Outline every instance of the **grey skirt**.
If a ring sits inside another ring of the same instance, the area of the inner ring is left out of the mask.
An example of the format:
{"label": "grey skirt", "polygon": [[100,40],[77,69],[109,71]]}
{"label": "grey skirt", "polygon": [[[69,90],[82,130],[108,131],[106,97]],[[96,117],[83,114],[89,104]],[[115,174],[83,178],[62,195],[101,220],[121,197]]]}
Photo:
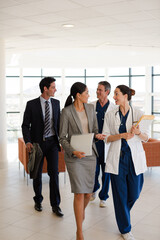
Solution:
{"label": "grey skirt", "polygon": [[71,192],[74,193],[92,193],[93,191],[95,179],[96,163],[96,157],[95,155],[93,156],[89,156],[81,159],[75,158],[75,160],[71,162],[70,161],[66,161],[67,170],[69,175],[71,187]]}

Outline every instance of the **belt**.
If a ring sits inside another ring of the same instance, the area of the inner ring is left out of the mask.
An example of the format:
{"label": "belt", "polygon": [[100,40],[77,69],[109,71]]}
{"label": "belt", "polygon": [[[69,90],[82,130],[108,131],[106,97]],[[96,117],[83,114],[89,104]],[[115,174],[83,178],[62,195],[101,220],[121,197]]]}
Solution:
{"label": "belt", "polygon": [[54,139],[55,139],[56,136],[54,134],[53,136],[47,137],[43,137],[43,141],[50,141]]}

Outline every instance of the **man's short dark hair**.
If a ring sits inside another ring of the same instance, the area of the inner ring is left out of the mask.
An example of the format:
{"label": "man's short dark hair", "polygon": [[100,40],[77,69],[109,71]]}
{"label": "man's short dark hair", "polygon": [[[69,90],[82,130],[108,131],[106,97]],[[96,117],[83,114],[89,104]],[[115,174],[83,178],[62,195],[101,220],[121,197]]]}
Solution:
{"label": "man's short dark hair", "polygon": [[56,81],[57,80],[53,77],[46,77],[44,78],[40,81],[39,86],[42,94],[44,91],[44,87],[48,87],[46,88],[49,89],[51,83]]}
{"label": "man's short dark hair", "polygon": [[97,84],[102,85],[103,85],[105,89],[105,91],[109,90],[108,96],[109,95],[111,90],[111,86],[109,82],[105,81],[102,81]]}

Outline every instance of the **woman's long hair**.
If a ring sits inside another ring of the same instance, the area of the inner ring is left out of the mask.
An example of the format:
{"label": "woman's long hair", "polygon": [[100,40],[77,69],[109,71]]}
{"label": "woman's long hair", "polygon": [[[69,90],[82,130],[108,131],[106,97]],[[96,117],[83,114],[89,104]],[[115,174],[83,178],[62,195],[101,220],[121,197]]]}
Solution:
{"label": "woman's long hair", "polygon": [[119,88],[123,95],[127,94],[128,96],[128,101],[130,101],[132,96],[135,95],[135,90],[128,87],[129,86],[123,85],[119,85],[115,88]]}
{"label": "woman's long hair", "polygon": [[87,86],[83,83],[79,82],[77,82],[73,84],[70,90],[70,94],[67,99],[65,103],[65,106],[63,107],[66,107],[72,104],[73,103],[73,99],[75,100],[77,93],[83,94],[82,93],[86,90]]}

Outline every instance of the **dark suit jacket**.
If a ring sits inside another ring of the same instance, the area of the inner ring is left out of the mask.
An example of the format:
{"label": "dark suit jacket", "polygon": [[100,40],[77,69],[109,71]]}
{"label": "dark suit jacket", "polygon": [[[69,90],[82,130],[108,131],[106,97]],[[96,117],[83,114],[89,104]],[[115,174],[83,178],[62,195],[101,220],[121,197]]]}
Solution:
{"label": "dark suit jacket", "polygon": [[[34,143],[32,142],[39,143],[41,147],[41,145],[43,140],[44,125],[43,116],[40,100],[40,97],[37,98],[29,101],[28,100],[24,114],[22,126],[22,130],[23,136],[25,143],[29,142]],[[60,112],[60,105],[59,100],[58,100],[51,98],[52,107],[53,113],[54,129],[57,140],[58,146],[59,144],[58,141],[59,136],[59,132]],[[60,150],[60,146],[59,146],[59,150]]]}

